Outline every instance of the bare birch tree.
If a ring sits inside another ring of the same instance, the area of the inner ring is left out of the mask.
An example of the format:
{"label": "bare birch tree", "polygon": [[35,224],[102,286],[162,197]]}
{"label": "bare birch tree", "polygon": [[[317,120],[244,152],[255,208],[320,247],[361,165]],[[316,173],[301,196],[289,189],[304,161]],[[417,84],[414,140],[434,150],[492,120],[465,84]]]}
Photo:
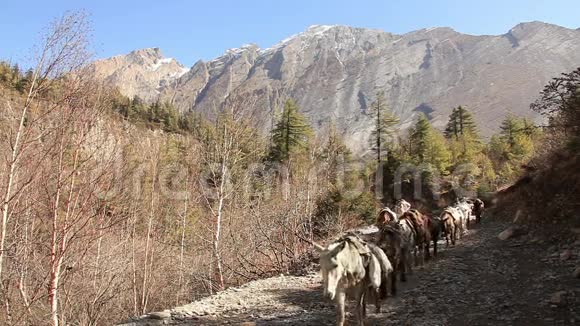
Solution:
{"label": "bare birch tree", "polygon": [[5,243],[7,226],[9,221],[11,204],[19,192],[23,190],[32,180],[32,177],[16,186],[14,181],[19,171],[23,156],[27,150],[41,135],[34,137],[31,132],[34,126],[42,122],[43,114],[38,117],[31,117],[29,112],[38,98],[38,94],[49,88],[57,79],[82,67],[88,62],[89,57],[87,49],[87,38],[89,30],[84,14],[80,13],[74,13],[54,22],[44,37],[41,45],[25,102],[21,108],[14,110],[9,103],[6,103],[7,111],[14,112],[13,118],[17,125],[11,125],[7,139],[9,143],[10,151],[5,159],[5,169],[7,173],[2,185],[2,204],[1,208],[2,216],[0,239],[0,285],[2,281],[2,275],[5,252],[4,247]]}
{"label": "bare birch tree", "polygon": [[221,243],[226,210],[230,200],[234,193],[236,183],[240,173],[244,170],[244,166],[250,163],[249,159],[256,155],[258,134],[243,114],[243,102],[233,103],[217,116],[215,123],[206,126],[203,137],[203,162],[207,172],[204,179],[200,180],[205,189],[204,200],[211,216],[212,224],[210,231],[212,235],[211,242],[213,271],[218,290],[223,289],[225,285],[223,261]]}

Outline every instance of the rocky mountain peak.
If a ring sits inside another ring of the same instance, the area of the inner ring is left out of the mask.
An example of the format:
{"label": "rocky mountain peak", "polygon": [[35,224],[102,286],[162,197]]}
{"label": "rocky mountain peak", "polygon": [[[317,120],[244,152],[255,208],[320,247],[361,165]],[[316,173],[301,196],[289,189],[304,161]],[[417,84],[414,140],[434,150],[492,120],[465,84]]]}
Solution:
{"label": "rocky mountain peak", "polygon": [[117,86],[123,94],[129,97],[138,96],[148,101],[157,99],[161,88],[165,87],[178,78],[182,76],[190,70],[174,59],[165,57],[158,47],[135,50],[125,55],[120,55],[107,59],[99,60],[93,63],[92,67],[96,74],[112,84]]}
{"label": "rocky mountain peak", "polygon": [[[327,31],[340,26],[341,25],[311,25],[305,30],[304,35],[314,36],[323,34]],[[342,26],[345,27],[347,26]]]}
{"label": "rocky mountain peak", "polygon": [[164,57],[161,51],[157,46],[153,48],[147,48],[135,50],[131,52],[127,55],[127,59],[134,60],[135,63],[141,64],[145,62],[149,62],[157,60],[163,59]]}
{"label": "rocky mountain peak", "polygon": [[225,51],[224,55],[234,56],[239,55],[245,52],[256,52],[260,49],[258,45],[251,43],[253,44],[245,44],[241,46],[238,48],[231,48]]}
{"label": "rocky mountain peak", "polygon": [[543,32],[544,33],[560,33],[570,31],[574,31],[557,25],[546,23],[539,21],[532,21],[518,24],[509,30],[511,31],[507,32],[515,35],[519,35],[523,37],[533,36],[537,35],[541,36]]}
{"label": "rocky mountain peak", "polygon": [[523,22],[518,24],[514,26],[511,30],[536,30],[542,28],[562,28],[560,26],[543,22],[539,21],[530,21],[528,22]]}
{"label": "rocky mountain peak", "polygon": [[348,145],[357,151],[365,150],[371,128],[371,119],[367,111],[378,90],[384,91],[388,105],[400,119],[402,130],[411,125],[419,112],[427,113],[435,126],[443,127],[452,108],[459,105],[465,106],[472,111],[484,136],[496,131],[508,108],[512,113],[534,117],[528,107],[545,84],[553,77],[576,68],[580,60],[580,31],[538,22],[520,23],[504,35],[465,35],[447,27],[433,27],[398,35],[378,30],[336,25],[314,25],[299,33],[284,39],[269,49],[259,49],[254,43],[227,50],[222,56],[208,62],[198,61],[189,71],[174,60],[164,57],[158,48],[146,49],[131,52],[128,59],[121,56],[110,59],[104,74],[128,96],[137,95],[144,98],[172,101],[177,108],[183,111],[211,112],[225,103],[229,97],[249,99],[253,105],[247,109],[257,113],[257,124],[266,130],[271,126],[272,116],[288,97],[295,99],[316,129],[323,129],[332,120],[343,134]]}

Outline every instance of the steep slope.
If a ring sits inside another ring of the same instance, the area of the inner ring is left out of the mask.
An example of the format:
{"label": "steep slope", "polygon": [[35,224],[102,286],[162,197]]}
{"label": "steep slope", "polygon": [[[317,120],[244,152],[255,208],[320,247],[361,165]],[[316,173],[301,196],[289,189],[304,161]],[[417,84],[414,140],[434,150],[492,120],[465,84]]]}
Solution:
{"label": "steep slope", "polygon": [[[403,128],[409,127],[418,111],[426,113],[437,127],[443,126],[452,107],[463,104],[473,111],[484,135],[488,135],[495,131],[507,111],[522,115],[533,115],[527,107],[549,79],[580,65],[580,31],[538,22],[518,24],[503,36],[476,36],[461,34],[449,28],[430,28],[399,35],[376,30],[343,26],[312,26],[305,31],[284,40],[271,48],[261,49],[254,45],[229,50],[223,55],[209,62],[198,61],[187,73],[162,80],[137,80],[108,77],[130,96],[136,94],[149,99],[158,97],[173,102],[181,111],[194,110],[208,113],[222,106],[229,96],[245,98],[248,111],[255,108],[257,120],[267,130],[271,125],[272,115],[286,98],[291,97],[295,99],[318,130],[333,120],[342,131],[351,148],[363,148],[370,131],[370,120],[366,112],[378,89],[386,92],[388,104],[401,119]],[[136,62],[130,66],[137,71],[139,66]]]}

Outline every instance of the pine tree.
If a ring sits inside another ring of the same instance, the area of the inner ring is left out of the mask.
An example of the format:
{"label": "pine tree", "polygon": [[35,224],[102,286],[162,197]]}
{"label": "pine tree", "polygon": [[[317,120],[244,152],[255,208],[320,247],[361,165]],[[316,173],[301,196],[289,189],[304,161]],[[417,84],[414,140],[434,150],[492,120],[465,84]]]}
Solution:
{"label": "pine tree", "polygon": [[424,114],[421,113],[418,118],[417,122],[412,130],[410,137],[411,149],[411,156],[417,164],[430,164],[433,168],[437,169],[439,173],[444,173],[450,164],[450,159],[451,155],[446,145],[445,139],[441,133],[433,128]]}
{"label": "pine tree", "polygon": [[500,129],[501,140],[505,141],[509,146],[511,150],[516,144],[516,139],[520,134],[520,130],[523,126],[522,127],[521,121],[512,115],[508,115],[501,124]]}
{"label": "pine tree", "polygon": [[190,111],[180,116],[178,124],[180,129],[190,133],[195,132],[199,125],[198,117],[194,114],[196,113]]}
{"label": "pine tree", "polygon": [[445,132],[445,137],[449,140],[453,163],[456,165],[466,163],[473,163],[477,154],[482,151],[482,143],[478,135],[476,125],[470,112],[462,107],[460,106],[452,110]]}
{"label": "pine tree", "polygon": [[16,88],[17,88],[20,80],[21,75],[19,66],[17,65],[19,64],[14,64],[12,68],[12,85]]}
{"label": "pine tree", "polygon": [[492,162],[489,156],[485,153],[481,153],[477,158],[477,165],[480,171],[479,178],[479,191],[489,192],[490,191],[494,191],[496,186],[496,173]]}
{"label": "pine tree", "polygon": [[451,154],[447,147],[445,138],[441,132],[432,128],[431,127],[430,133],[427,144],[428,145],[426,162],[429,163],[433,166],[442,174],[447,170],[451,163]]}
{"label": "pine tree", "polygon": [[131,101],[129,105],[130,109],[128,111],[128,118],[132,121],[149,121],[149,114],[148,109],[145,104],[143,100],[139,97],[135,96]]}
{"label": "pine tree", "polygon": [[285,103],[283,112],[272,131],[272,145],[270,157],[271,161],[280,162],[287,162],[293,154],[308,148],[309,140],[313,133],[312,129],[306,118],[300,113],[297,105],[293,100],[289,99]]}
{"label": "pine tree", "polygon": [[538,133],[532,122],[524,118],[519,118],[509,115],[502,123],[500,127],[500,139],[508,145],[508,152],[505,156],[510,160],[522,161],[529,157],[533,151],[533,141]]}
{"label": "pine tree", "polygon": [[445,134],[446,138],[450,139],[455,138],[457,141],[461,136],[472,135],[477,135],[477,130],[476,125],[470,112],[461,106],[456,107],[458,108],[454,108],[449,118],[447,126],[445,130]]}
{"label": "pine tree", "polygon": [[410,135],[411,145],[412,146],[411,151],[413,158],[418,162],[424,162],[427,155],[429,138],[430,136],[431,127],[429,121],[423,113],[420,113],[417,121]]}
{"label": "pine tree", "polygon": [[0,61],[0,83],[5,84],[9,81],[11,80],[11,69],[10,65],[6,62],[2,61]]}
{"label": "pine tree", "polygon": [[385,99],[384,92],[379,92],[375,101],[371,105],[371,112],[373,120],[373,127],[371,139],[373,149],[376,153],[377,157],[377,163],[380,163],[384,152],[390,152],[392,148],[394,128],[399,122],[399,119],[387,108]]}
{"label": "pine tree", "polygon": [[534,151],[534,143],[541,135],[532,122],[524,118],[520,118],[510,115],[508,115],[501,124],[499,134],[492,137],[489,146],[489,152],[495,163],[499,175],[503,182],[508,182],[517,177],[520,165],[531,157]]}
{"label": "pine tree", "polygon": [[177,132],[179,128],[179,114],[175,108],[169,103],[165,102],[162,106],[162,117],[163,127],[165,131],[172,132]]}

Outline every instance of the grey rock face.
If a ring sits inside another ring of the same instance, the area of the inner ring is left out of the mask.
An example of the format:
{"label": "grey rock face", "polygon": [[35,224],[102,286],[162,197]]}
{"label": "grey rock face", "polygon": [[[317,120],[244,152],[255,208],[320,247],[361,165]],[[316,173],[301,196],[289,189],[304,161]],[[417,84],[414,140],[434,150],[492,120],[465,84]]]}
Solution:
{"label": "grey rock face", "polygon": [[176,63],[156,75],[147,70],[156,59],[159,63],[158,51],[135,59],[135,54],[100,61],[114,60],[114,65],[103,73],[127,95],[137,95],[147,99],[158,98],[171,101],[182,111],[194,110],[209,113],[220,108],[231,98],[243,98],[247,102],[244,109],[254,113],[258,124],[266,130],[270,128],[273,114],[288,97],[294,98],[309,118],[315,129],[320,130],[333,121],[343,133],[349,146],[359,152],[367,146],[371,123],[367,110],[377,91],[385,91],[388,105],[401,119],[401,130],[411,126],[418,112],[426,113],[436,127],[443,127],[452,108],[459,105],[465,106],[473,112],[484,137],[495,132],[507,112],[534,117],[528,106],[548,81],[563,72],[568,72],[580,65],[580,31],[538,22],[518,24],[503,36],[477,36],[461,34],[449,28],[431,28],[398,35],[376,30],[343,26],[312,26],[303,32],[288,38],[269,49],[261,49],[254,45],[229,50],[223,55],[209,62],[198,61],[188,72]]}

